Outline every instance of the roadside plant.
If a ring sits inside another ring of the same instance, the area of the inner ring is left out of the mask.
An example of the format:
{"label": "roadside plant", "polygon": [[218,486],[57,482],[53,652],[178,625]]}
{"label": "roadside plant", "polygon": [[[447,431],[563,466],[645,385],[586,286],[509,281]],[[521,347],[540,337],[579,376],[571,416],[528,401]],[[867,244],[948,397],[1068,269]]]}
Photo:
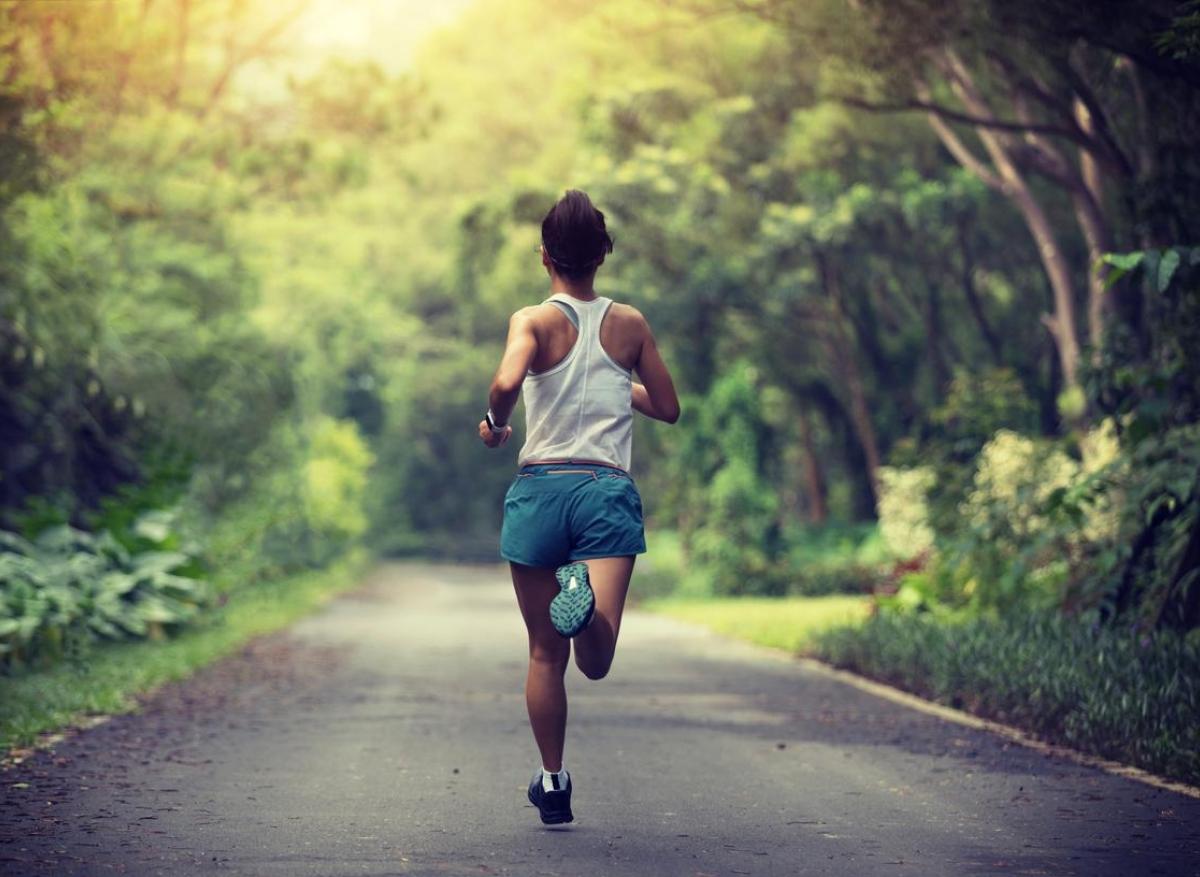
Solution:
{"label": "roadside plant", "polygon": [[161,638],[192,619],[211,602],[211,590],[201,577],[197,556],[184,550],[165,550],[160,547],[176,538],[166,513],[148,513],[134,527],[149,549],[133,553],[106,531],[95,535],[64,524],[48,528],[31,541],[11,532],[0,531],[0,672],[11,672],[77,655],[93,641],[135,638]]}

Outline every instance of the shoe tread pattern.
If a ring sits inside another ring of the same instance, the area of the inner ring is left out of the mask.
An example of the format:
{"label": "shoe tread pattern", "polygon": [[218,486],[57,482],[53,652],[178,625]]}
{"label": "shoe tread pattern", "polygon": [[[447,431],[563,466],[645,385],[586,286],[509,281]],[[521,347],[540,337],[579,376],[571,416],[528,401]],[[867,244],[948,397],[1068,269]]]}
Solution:
{"label": "shoe tread pattern", "polygon": [[[572,563],[556,569],[556,578],[561,589],[550,604],[550,615],[552,623],[561,636],[571,638],[585,629],[594,612],[595,600],[588,578],[587,566],[582,563]],[[576,579],[577,587],[569,588],[571,577]]]}

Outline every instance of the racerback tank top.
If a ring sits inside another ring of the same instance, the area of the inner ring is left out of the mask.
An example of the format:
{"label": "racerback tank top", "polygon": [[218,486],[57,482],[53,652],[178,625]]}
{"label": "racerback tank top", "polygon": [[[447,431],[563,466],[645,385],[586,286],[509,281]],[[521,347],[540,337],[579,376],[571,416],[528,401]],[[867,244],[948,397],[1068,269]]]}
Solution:
{"label": "racerback tank top", "polygon": [[613,300],[599,296],[589,302],[559,292],[547,300],[560,308],[577,327],[577,341],[564,359],[546,371],[528,373],[522,387],[526,420],[526,440],[518,456],[519,465],[538,460],[582,460],[602,462],[628,470],[630,466],[633,415],[632,406],[632,373],[614,360],[600,345],[600,326]]}

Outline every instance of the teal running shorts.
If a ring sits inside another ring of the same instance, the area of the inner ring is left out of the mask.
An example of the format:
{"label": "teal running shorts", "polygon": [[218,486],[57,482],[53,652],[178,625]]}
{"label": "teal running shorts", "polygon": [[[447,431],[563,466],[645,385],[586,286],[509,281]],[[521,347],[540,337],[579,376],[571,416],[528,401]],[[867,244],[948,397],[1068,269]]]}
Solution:
{"label": "teal running shorts", "polygon": [[634,555],[646,552],[641,498],[631,477],[624,470],[591,464],[569,463],[526,465],[519,471],[505,497],[500,553],[505,560],[528,566],[555,568],[571,562],[592,558]]}

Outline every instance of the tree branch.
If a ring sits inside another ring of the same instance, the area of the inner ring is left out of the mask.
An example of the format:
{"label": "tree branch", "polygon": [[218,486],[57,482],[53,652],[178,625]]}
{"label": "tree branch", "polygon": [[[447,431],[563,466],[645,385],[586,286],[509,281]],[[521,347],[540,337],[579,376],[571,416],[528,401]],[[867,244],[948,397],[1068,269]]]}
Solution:
{"label": "tree branch", "polygon": [[211,111],[223,93],[233,75],[243,64],[268,50],[274,40],[282,34],[304,11],[308,4],[308,0],[301,0],[286,13],[269,26],[246,48],[239,52],[234,49],[231,41],[227,51],[225,65],[214,81],[205,104],[200,108],[199,117],[204,118]]}
{"label": "tree branch", "polygon": [[[1068,58],[1065,64],[1061,65],[1063,74],[1074,93],[1075,99],[1083,104],[1086,108],[1093,127],[1093,139],[1098,140],[1104,148],[1101,152],[1092,151],[1099,159],[1123,177],[1132,178],[1134,174],[1133,164],[1117,140],[1108,116],[1089,84]],[[1081,127],[1087,134],[1087,128]]]}
{"label": "tree branch", "polygon": [[927,88],[920,99],[911,99],[896,103],[874,103],[849,95],[835,96],[833,99],[847,106],[868,111],[886,113],[892,112],[923,111],[935,114],[946,120],[997,130],[1018,133],[1032,132],[1079,141],[1081,136],[1071,129],[1059,126],[1003,120],[963,112],[932,101]]}
{"label": "tree branch", "polygon": [[[981,159],[968,148],[940,115],[934,112],[928,112],[928,119],[935,132],[946,148],[959,163],[976,176],[990,188],[1003,193],[1006,187],[998,175]],[[917,82],[918,94],[928,94],[928,87],[922,82]]]}

